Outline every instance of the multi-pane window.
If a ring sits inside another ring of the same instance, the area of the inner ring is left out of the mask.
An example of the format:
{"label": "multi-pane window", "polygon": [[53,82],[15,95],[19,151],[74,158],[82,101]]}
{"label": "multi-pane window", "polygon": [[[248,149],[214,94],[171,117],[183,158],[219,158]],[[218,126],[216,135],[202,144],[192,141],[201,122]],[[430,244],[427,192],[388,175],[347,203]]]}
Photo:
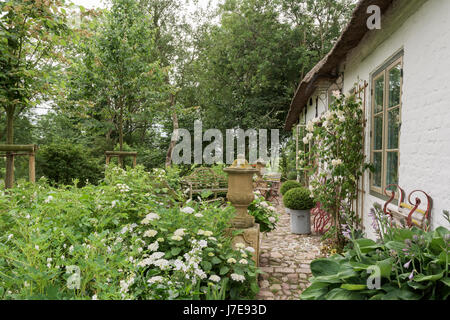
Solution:
{"label": "multi-pane window", "polygon": [[402,81],[402,58],[398,58],[373,76],[372,87],[372,124],[371,159],[375,170],[371,175],[371,190],[381,194],[385,187],[390,184],[398,184],[399,150],[399,138],[402,94],[401,95]]}

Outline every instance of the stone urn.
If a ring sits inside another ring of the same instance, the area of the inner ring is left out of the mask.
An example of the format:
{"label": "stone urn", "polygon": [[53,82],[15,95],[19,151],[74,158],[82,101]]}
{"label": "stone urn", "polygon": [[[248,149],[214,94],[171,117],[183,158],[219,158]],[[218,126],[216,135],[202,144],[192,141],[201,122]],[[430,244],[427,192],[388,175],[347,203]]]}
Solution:
{"label": "stone urn", "polygon": [[250,203],[254,200],[253,185],[253,175],[259,171],[254,168],[244,159],[238,157],[229,168],[222,169],[228,174],[228,188],[227,197],[228,199],[236,209],[236,215],[232,222],[233,226],[237,228],[248,228],[253,226],[255,222],[254,217],[248,214],[247,209]]}
{"label": "stone urn", "polygon": [[256,169],[259,171],[256,173],[259,179],[263,179],[264,173],[265,175],[266,164],[264,160],[262,159],[258,159],[256,162]]}
{"label": "stone urn", "polygon": [[[247,208],[254,199],[253,186],[253,175],[259,171],[250,165],[249,165],[243,156],[238,156],[231,166],[224,169],[224,170],[228,175],[228,189],[227,198],[236,209],[236,214],[231,222],[232,226],[226,232],[232,239],[232,245],[236,250],[238,242],[251,247],[255,250],[252,257],[258,267],[259,263],[260,233],[260,227],[258,223],[255,223],[254,217],[248,214]],[[240,230],[239,234],[233,236],[233,231]]]}

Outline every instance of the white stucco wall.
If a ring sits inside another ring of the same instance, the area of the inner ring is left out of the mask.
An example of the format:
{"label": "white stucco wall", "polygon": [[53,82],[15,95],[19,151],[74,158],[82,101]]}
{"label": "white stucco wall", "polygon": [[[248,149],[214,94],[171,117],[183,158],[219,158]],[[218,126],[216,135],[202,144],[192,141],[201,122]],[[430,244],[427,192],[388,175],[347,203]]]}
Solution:
{"label": "white stucco wall", "polygon": [[[327,90],[329,86],[324,84],[318,87],[314,92],[312,96],[308,99],[306,117],[306,123],[316,117],[316,104],[317,106],[317,112],[318,116],[322,115],[328,108],[328,97]],[[300,116],[301,123],[303,123],[305,119],[304,110]],[[312,97],[312,105],[310,105],[310,100]]]}
{"label": "white stucco wall", "polygon": [[[430,0],[426,2],[386,39],[361,61],[361,49],[369,43],[363,41],[346,57],[344,75],[344,92],[348,91],[358,79],[365,80],[370,83],[370,74],[400,49],[404,48],[404,70],[402,108],[401,115],[399,184],[407,193],[416,189],[423,189],[433,198],[433,207],[431,216],[432,228],[442,225],[449,227],[442,215],[444,209],[450,210],[450,0]],[[364,223],[368,237],[375,237],[367,215],[374,202],[385,203],[382,199],[372,196],[367,191],[365,198]],[[369,130],[367,130],[366,141],[366,156],[370,160],[370,143]],[[370,119],[370,87],[366,101],[367,119]],[[365,184],[369,191],[369,178],[367,174]]]}

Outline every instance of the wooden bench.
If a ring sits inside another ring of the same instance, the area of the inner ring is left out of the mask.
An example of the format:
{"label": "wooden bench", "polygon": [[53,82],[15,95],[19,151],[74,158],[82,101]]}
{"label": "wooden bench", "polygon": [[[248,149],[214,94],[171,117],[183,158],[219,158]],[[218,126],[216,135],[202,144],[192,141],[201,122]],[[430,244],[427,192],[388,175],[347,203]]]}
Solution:
{"label": "wooden bench", "polygon": [[197,194],[201,193],[205,191],[209,191],[213,193],[216,199],[219,192],[228,192],[228,182],[226,176],[221,176],[217,174],[210,168],[205,167],[201,167],[195,169],[191,174],[183,179],[182,182],[183,185],[188,187],[189,191],[189,198],[192,199],[193,194]]}
{"label": "wooden bench", "polygon": [[[396,184],[391,184],[384,189],[384,193],[390,198],[384,205],[383,212],[391,217],[396,226],[400,227],[404,227],[406,226],[410,228],[414,226],[427,230],[429,226],[429,222],[432,205],[432,198],[425,192],[421,190],[414,190],[409,193],[407,200],[409,203],[405,203],[405,191]],[[395,209],[388,208],[388,206],[397,196],[398,204]],[[414,201],[412,201],[413,194],[416,194]],[[398,198],[396,190],[400,191]],[[422,194],[422,199],[417,195]],[[420,206],[424,201],[424,206],[420,207]]]}

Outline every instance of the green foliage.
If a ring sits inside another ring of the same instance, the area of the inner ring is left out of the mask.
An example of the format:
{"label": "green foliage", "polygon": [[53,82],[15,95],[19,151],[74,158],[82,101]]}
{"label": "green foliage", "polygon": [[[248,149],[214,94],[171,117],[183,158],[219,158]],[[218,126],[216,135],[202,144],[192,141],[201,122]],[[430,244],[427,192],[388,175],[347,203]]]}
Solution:
{"label": "green foliage", "polygon": [[167,108],[170,94],[172,89],[168,81],[168,68],[160,65],[158,48],[154,45],[158,30],[154,27],[150,13],[142,9],[138,1],[132,0],[114,0],[109,10],[97,17],[85,17],[81,22],[82,30],[91,36],[86,37],[72,48],[73,57],[71,65],[66,74],[69,87],[64,96],[58,99],[58,104],[64,112],[78,118],[85,119],[85,127],[93,134],[101,134],[114,145],[119,142],[122,147],[123,140],[130,142],[137,140],[141,142],[147,137],[146,131],[156,131],[153,127],[161,114]]}
{"label": "green foliage", "polygon": [[302,187],[302,185],[296,181],[292,180],[290,180],[283,183],[280,189],[280,193],[283,195],[288,191],[291,189],[296,188]]}
{"label": "green foliage", "polygon": [[289,180],[293,180],[297,178],[297,172],[292,172],[292,171],[287,174],[287,179]]}
{"label": "green foliage", "polygon": [[248,207],[248,213],[255,217],[255,222],[259,224],[261,232],[269,232],[275,229],[276,225],[279,220],[279,215],[276,210],[276,208],[261,195],[259,191],[255,191],[255,198],[252,202]]}
{"label": "green foliage", "polygon": [[49,0],[45,2],[16,0],[0,2],[0,105],[5,109],[8,120],[7,131],[7,143],[14,143],[13,135],[14,123],[15,118],[30,107],[39,103],[45,95],[52,92],[54,82],[52,78],[52,73],[55,69],[55,62],[63,60],[62,55],[58,47],[65,44],[65,39],[70,33],[66,24],[66,16],[60,1]]}
{"label": "green foliage", "polygon": [[[176,173],[157,170],[151,173],[145,172],[141,166],[126,171],[110,165],[106,170],[105,180],[99,186],[89,185],[82,188],[71,186],[53,188],[43,178],[34,185],[26,183],[0,195],[0,299],[215,299],[219,298],[234,299],[253,298],[258,289],[256,282],[258,272],[251,257],[251,249],[243,247],[233,251],[229,238],[223,235],[235,211],[232,207],[220,208],[217,203],[192,202],[185,204],[179,193],[170,187],[169,182],[179,178]],[[69,272],[69,266],[76,266],[81,274],[79,288],[69,286],[72,280],[77,280]]]}
{"label": "green foliage", "polygon": [[80,182],[80,186],[84,186],[87,181],[95,184],[103,177],[103,166],[98,163],[90,154],[83,145],[75,144],[65,141],[60,141],[40,147],[36,158],[38,171],[37,174],[39,176],[43,175],[51,181],[60,184],[72,184],[75,178]]}
{"label": "green foliage", "polygon": [[311,195],[310,191],[307,189],[302,187],[299,187],[288,190],[284,195],[283,198],[283,203],[285,207],[290,209],[297,210],[309,210],[315,206],[315,202]]}
{"label": "green foliage", "polygon": [[[341,248],[345,240],[340,231],[341,224],[348,224],[360,229],[360,221],[351,206],[356,199],[358,193],[357,182],[368,166],[364,161],[364,153],[363,142],[365,126],[361,99],[351,95],[343,95],[338,91],[333,92],[334,101],[330,106],[328,111],[321,116],[313,119],[307,123],[306,128],[307,133],[303,139],[303,144],[311,143],[310,151],[299,155],[302,159],[302,166],[310,170],[310,189],[317,201],[321,203],[322,208],[332,215],[336,232],[335,237],[336,245]],[[308,165],[306,159],[317,159]]]}
{"label": "green foliage", "polygon": [[[349,1],[321,1],[317,4],[313,1],[302,1],[293,3],[288,1],[243,0],[223,2],[216,14],[220,24],[208,23],[201,27],[201,32],[195,44],[198,51],[198,58],[192,63],[192,74],[186,74],[191,84],[182,93],[183,101],[187,104],[200,106],[204,123],[210,127],[223,129],[236,127],[237,121],[240,128],[279,128],[283,126],[291,99],[299,80],[321,59],[338,35],[350,9],[349,5],[339,5]],[[320,19],[320,27],[315,23]],[[304,12],[298,13],[300,7]]]}
{"label": "green foliage", "polygon": [[[311,264],[311,269],[313,276],[311,286],[302,293],[301,299],[310,300],[413,300],[421,299],[428,300],[446,300],[450,294],[450,285],[448,271],[449,262],[450,234],[447,228],[440,227],[433,231],[426,232],[416,228],[410,230],[404,229],[396,229],[392,231],[392,237],[387,238],[381,243],[376,243],[369,239],[358,239],[353,241],[353,248],[348,250],[342,255],[336,254],[328,258],[315,259]],[[380,279],[379,288],[368,288],[375,284],[377,275]]]}
{"label": "green foliage", "polygon": [[420,299],[431,300],[447,300],[450,294],[449,272],[450,252],[450,231],[442,226],[433,231],[425,231],[414,227],[410,229],[398,228],[385,218],[380,206],[376,205],[372,211],[373,225],[379,236],[377,242],[364,238],[359,238],[354,228],[348,225],[343,225],[344,233],[350,242],[343,254],[335,254],[328,258],[315,259],[311,264],[311,268],[313,275],[311,286],[302,293],[301,298],[311,300],[327,299],[414,300]]}

